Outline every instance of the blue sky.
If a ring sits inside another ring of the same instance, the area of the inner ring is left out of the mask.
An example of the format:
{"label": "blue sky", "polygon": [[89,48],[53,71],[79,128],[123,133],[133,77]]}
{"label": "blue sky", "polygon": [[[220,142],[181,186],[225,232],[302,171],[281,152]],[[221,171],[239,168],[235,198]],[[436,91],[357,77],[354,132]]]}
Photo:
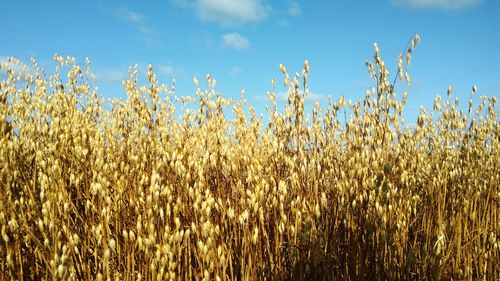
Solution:
{"label": "blue sky", "polygon": [[[409,124],[416,118],[420,104],[430,109],[435,95],[445,95],[449,84],[453,85],[454,93],[465,104],[468,99],[472,85],[477,85],[478,95],[499,96],[500,82],[500,0],[383,0],[375,1],[233,0],[91,1],[10,1],[2,0],[0,23],[3,28],[0,43],[0,61],[12,55],[27,63],[32,56],[48,71],[54,70],[53,53],[75,56],[83,64],[86,57],[90,57],[100,93],[106,98],[126,98],[120,82],[127,77],[127,67],[138,63],[141,75],[145,76],[147,65],[152,63],[161,82],[168,83],[175,76],[178,95],[194,94],[193,76],[197,76],[201,82],[208,72],[218,80],[217,89],[226,97],[238,97],[241,89],[245,89],[246,96],[259,112],[264,112],[263,102],[266,91],[271,91],[270,79],[283,80],[277,64],[283,63],[291,74],[301,71],[304,59],[308,59],[311,67],[309,84],[312,95],[308,102],[320,101],[325,108],[328,94],[335,99],[342,95],[355,101],[374,85],[365,69],[365,61],[373,59],[373,43],[377,41],[391,73],[396,73],[396,58],[411,37],[418,33],[423,40],[414,52],[410,73],[413,85],[406,87],[401,82],[396,90],[408,89],[409,102],[405,115]],[[279,85],[277,92],[284,92],[285,88]]]}

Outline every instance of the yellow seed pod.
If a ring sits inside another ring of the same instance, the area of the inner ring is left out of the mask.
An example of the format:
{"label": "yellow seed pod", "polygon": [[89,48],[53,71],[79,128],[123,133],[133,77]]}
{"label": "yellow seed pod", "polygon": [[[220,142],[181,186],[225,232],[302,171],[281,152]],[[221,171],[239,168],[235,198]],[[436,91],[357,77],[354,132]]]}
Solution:
{"label": "yellow seed pod", "polygon": [[60,264],[57,269],[58,277],[61,278],[62,278],[65,271],[65,268],[63,264]]}
{"label": "yellow seed pod", "polygon": [[113,239],[110,239],[108,243],[111,250],[112,251],[114,252],[115,250],[116,245],[116,241],[112,238]]}
{"label": "yellow seed pod", "polygon": [[252,238],[252,243],[255,244],[256,244],[258,238],[259,232],[259,231],[258,227],[255,227],[254,230]]}
{"label": "yellow seed pod", "polygon": [[316,204],[315,207],[315,212],[317,219],[319,219],[321,215],[319,204]]}

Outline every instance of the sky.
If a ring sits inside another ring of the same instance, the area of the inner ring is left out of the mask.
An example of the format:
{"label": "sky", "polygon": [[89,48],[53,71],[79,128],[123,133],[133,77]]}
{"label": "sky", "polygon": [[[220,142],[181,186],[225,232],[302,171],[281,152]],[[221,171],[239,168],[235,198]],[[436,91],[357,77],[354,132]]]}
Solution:
{"label": "sky", "polygon": [[140,76],[145,77],[148,64],[152,64],[161,82],[167,84],[175,77],[177,95],[193,95],[196,89],[193,82],[194,75],[202,82],[208,73],[217,80],[216,90],[226,97],[238,98],[243,88],[246,97],[259,113],[264,113],[265,93],[272,90],[270,79],[276,78],[278,98],[284,99],[283,77],[277,65],[284,64],[291,75],[302,70],[304,59],[310,63],[309,88],[311,95],[306,102],[310,105],[318,101],[325,109],[330,95],[334,100],[344,95],[347,99],[358,100],[375,85],[367,73],[365,62],[373,59],[373,43],[377,42],[390,73],[396,74],[397,57],[411,38],[418,33],[422,38],[414,53],[410,68],[411,86],[398,82],[396,90],[400,94],[406,89],[409,95],[405,116],[410,124],[416,119],[421,105],[431,110],[435,95],[446,95],[449,83],[453,86],[455,96],[459,97],[463,104],[467,103],[473,85],[477,85],[477,95],[499,96],[500,80],[500,0],[380,0],[376,1],[234,0],[212,0],[110,1],[0,0],[2,9],[0,19],[2,30],[0,42],[0,61],[11,55],[27,63],[32,56],[49,72],[55,68],[54,54],[74,56],[84,66],[86,57],[90,58],[99,93],[106,98],[126,98],[121,81],[127,78],[128,67],[138,64]]}

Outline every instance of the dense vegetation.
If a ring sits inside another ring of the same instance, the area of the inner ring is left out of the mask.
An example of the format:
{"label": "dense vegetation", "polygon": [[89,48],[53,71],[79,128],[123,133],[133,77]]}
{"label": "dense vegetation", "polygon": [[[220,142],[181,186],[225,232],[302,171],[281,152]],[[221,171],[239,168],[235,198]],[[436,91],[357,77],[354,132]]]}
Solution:
{"label": "dense vegetation", "polygon": [[160,85],[151,66],[147,76],[147,86],[138,85],[136,68],[123,83],[128,98],[107,103],[92,88],[88,62],[83,68],[72,59],[55,56],[57,67],[54,75],[46,76],[36,63],[14,72],[15,58],[0,66],[7,73],[0,85],[0,224],[0,279],[56,279],[173,280],[282,279],[335,280],[362,279],[499,279],[500,189],[500,136],[495,97],[481,97],[478,105],[473,104],[474,86],[468,107],[461,111],[449,88],[447,98],[436,97],[432,113],[422,109],[413,127],[406,126],[401,119],[407,95],[394,92],[396,83],[410,82],[407,72],[413,50],[419,39],[417,35],[398,59],[397,74],[391,79],[376,44],[374,61],[366,64],[376,86],[359,102],[347,101],[342,97],[314,107],[308,116],[304,111],[309,66],[306,60],[302,73],[290,78],[284,66],[280,66],[288,92],[288,101],[282,114],[276,103],[274,79],[268,105],[269,120],[261,120],[245,99],[226,99],[215,91],[215,80],[208,76],[206,90],[197,86],[196,96],[177,98],[173,87]]}

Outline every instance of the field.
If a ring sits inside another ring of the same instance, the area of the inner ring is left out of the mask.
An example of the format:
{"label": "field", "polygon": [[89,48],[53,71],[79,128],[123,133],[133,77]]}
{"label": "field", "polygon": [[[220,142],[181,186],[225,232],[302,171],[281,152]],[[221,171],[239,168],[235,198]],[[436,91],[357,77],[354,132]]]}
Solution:
{"label": "field", "polygon": [[401,120],[408,94],[395,92],[397,83],[409,83],[408,67],[413,51],[420,39],[417,35],[399,58],[395,78],[390,76],[376,44],[374,60],[366,65],[376,85],[360,102],[338,97],[305,113],[304,96],[308,94],[307,76],[310,68],[306,60],[302,74],[290,76],[284,66],[280,66],[289,95],[284,112],[277,108],[274,79],[268,102],[269,120],[261,120],[246,99],[226,99],[215,91],[215,79],[207,77],[205,89],[195,80],[196,94],[191,97],[176,97],[174,87],[159,84],[152,66],[147,75],[148,85],[139,86],[136,69],[123,84],[128,99],[108,103],[90,87],[90,62],[81,67],[73,58],[54,57],[57,65],[55,74],[47,77],[35,62],[27,70],[15,73],[7,63],[0,65],[8,74],[0,84],[0,223],[0,279],[141,280],[250,280],[257,279],[330,280],[499,280],[500,276],[500,129],[495,97],[475,97],[476,87],[471,85],[471,99],[463,111],[449,87],[447,97],[436,97],[433,111],[422,110],[413,127],[406,126]]}

